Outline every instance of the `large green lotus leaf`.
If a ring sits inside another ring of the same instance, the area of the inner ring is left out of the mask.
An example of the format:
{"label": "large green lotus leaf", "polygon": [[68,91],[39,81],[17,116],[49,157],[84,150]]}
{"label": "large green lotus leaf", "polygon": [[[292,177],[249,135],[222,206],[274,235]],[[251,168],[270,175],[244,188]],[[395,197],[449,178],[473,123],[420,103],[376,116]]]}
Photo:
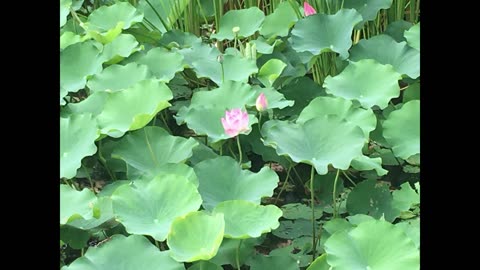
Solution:
{"label": "large green lotus leaf", "polygon": [[[266,37],[273,37],[278,36],[283,37],[288,35],[290,28],[299,20],[290,2],[285,1],[278,4],[273,13],[266,16],[263,24],[260,30],[260,34]],[[297,2],[293,2],[294,4],[298,6]]]}
{"label": "large green lotus leaf", "polygon": [[95,74],[102,70],[102,65],[101,56],[99,58],[100,50],[93,41],[87,41],[85,42],[77,43],[67,47],[60,54],[60,87],[64,89],[64,91],[71,92],[75,92],[83,88],[86,83],[87,76]]}
{"label": "large green lotus leaf", "polygon": [[375,129],[376,125],[376,118],[372,110],[354,106],[351,101],[340,97],[331,97],[326,96],[322,97],[318,97],[312,100],[302,111],[295,123],[303,123],[310,119],[318,116],[331,115],[336,115],[355,125],[359,126],[362,130],[366,138],[368,139],[369,133]]}
{"label": "large green lotus leaf", "polygon": [[378,12],[382,9],[388,9],[392,4],[392,0],[343,0],[343,8],[349,8],[357,10],[361,15],[363,19],[363,23],[356,26],[356,29],[361,29],[364,22],[374,20],[376,17]]}
{"label": "large green lotus leaf", "polygon": [[401,222],[395,224],[395,226],[401,228],[412,240],[415,244],[417,248],[420,248],[420,218],[416,218],[416,219],[409,220]]}
{"label": "large green lotus leaf", "polygon": [[330,270],[331,268],[326,259],[327,254],[323,253],[325,254],[323,254],[315,259],[312,263],[306,270]]}
{"label": "large green lotus leaf", "polygon": [[172,46],[182,48],[182,49],[187,48],[192,48],[192,47],[200,45],[202,43],[202,39],[191,33],[182,31],[177,29],[173,29],[163,34],[160,40],[160,43],[168,47]]}
{"label": "large green lotus leaf", "polygon": [[[274,190],[277,186],[279,180],[277,175],[274,171],[267,167],[263,167],[257,174],[250,171],[241,169],[237,161],[230,157],[226,156],[220,157],[206,160],[197,164],[194,168],[196,174],[199,180],[199,191],[202,196],[203,202],[203,207],[207,210],[212,210],[218,204],[224,201],[233,200],[245,200],[260,204],[262,197],[272,196]],[[222,168],[220,171],[218,168]]]}
{"label": "large green lotus leaf", "polygon": [[[257,237],[259,238],[238,239],[224,238],[220,246],[216,255],[208,261],[221,265],[229,264],[234,266],[236,265],[237,249],[238,247],[238,254],[239,262],[242,264],[256,252],[255,246],[260,244],[264,241],[264,237]],[[241,245],[239,246],[240,241],[241,241]]]}
{"label": "large green lotus leaf", "polygon": [[291,41],[293,49],[299,52],[309,51],[311,54],[318,55],[324,52],[329,52],[331,51],[339,53],[342,59],[346,59],[349,55],[348,51],[352,44],[351,35],[352,35],[353,27],[358,23],[362,21],[362,17],[355,9],[340,9],[335,15],[328,15],[319,13],[302,18],[296,23],[291,32]]}
{"label": "large green lotus leaf", "polygon": [[367,214],[377,219],[384,216],[385,220],[392,222],[400,214],[400,210],[396,208],[393,203],[393,199],[388,186],[385,182],[378,182],[374,179],[369,179],[361,182],[354,187],[348,197],[346,206],[348,211],[351,215],[358,214]]}
{"label": "large green lotus leaf", "polygon": [[266,256],[262,254],[257,254],[250,258],[246,263],[250,266],[250,270],[276,270],[280,269],[285,270],[298,270],[300,269],[295,259],[289,256]]}
{"label": "large green lotus leaf", "polygon": [[[279,245],[284,247],[277,248],[273,250],[269,253],[269,256],[274,256],[291,257],[296,261],[298,266],[302,268],[307,267],[311,263],[312,257],[311,253],[312,251],[312,241],[313,241],[311,236],[303,236],[294,239],[284,244],[288,244],[287,246],[283,246],[283,243]],[[320,252],[321,250],[319,245],[317,245],[317,252]]]}
{"label": "large green lotus leaf", "polygon": [[369,221],[376,220],[376,219],[370,216],[362,214],[357,214],[355,215],[346,217],[346,218],[348,221],[350,223],[355,226],[357,226],[362,223],[365,222]]}
{"label": "large green lotus leaf", "polygon": [[71,5],[72,5],[72,0],[60,0],[60,27],[61,27],[66,23],[68,14],[69,14]]}
{"label": "large green lotus leaf", "polygon": [[406,42],[397,42],[390,36],[381,34],[373,37],[367,40],[362,39],[355,45],[354,45],[350,51],[350,60],[354,61],[358,61],[362,59],[373,59],[384,65],[389,64],[393,66],[394,70],[401,74],[405,74],[413,79],[415,79],[420,76],[420,55],[419,51],[408,46]]}
{"label": "large green lotus leaf", "polygon": [[61,270],[110,270],[114,269],[121,270],[158,270],[161,265],[161,270],[185,270],[184,264],[174,261],[168,254],[168,252],[161,252],[143,236],[137,235],[131,235],[127,237],[121,234],[117,234],[112,236],[109,241],[96,248],[89,248],[84,256],[78,258],[68,266],[61,267]]}
{"label": "large green lotus leaf", "polygon": [[380,157],[373,158],[363,155],[362,155],[352,160],[351,166],[355,169],[360,171],[375,170],[379,177],[387,174],[389,172],[383,168],[382,167],[382,158]]}
{"label": "large green lotus leaf", "polygon": [[237,10],[231,10],[227,12],[221,17],[220,22],[220,26],[217,33],[211,35],[211,38],[214,38],[220,41],[227,39],[228,40],[233,40],[235,36],[232,30],[235,27],[239,27],[239,30],[237,34],[239,38],[243,38],[248,37],[252,35],[258,30],[259,30],[265,18],[264,14],[259,8],[254,6],[247,9]]}
{"label": "large green lotus leaf", "polygon": [[60,49],[62,50],[69,46],[77,43],[82,42],[88,39],[90,37],[86,36],[81,36],[76,34],[76,33],[70,31],[66,31],[62,33],[60,37]]}
{"label": "large green lotus leaf", "polygon": [[365,140],[364,134],[359,127],[336,116],[330,115],[326,115],[313,118],[301,124],[289,123],[285,121],[273,120],[264,123],[261,133],[264,135],[264,144],[274,147],[279,155],[288,155],[295,162],[303,162],[314,166],[318,174],[324,175],[328,173],[328,167],[330,164],[335,168],[344,170],[348,169],[352,160],[356,157],[361,155],[361,150],[364,144]]}
{"label": "large green lotus leaf", "polygon": [[[291,204],[286,204],[281,207],[282,213],[282,217],[286,219],[302,219],[311,220],[312,216],[312,212],[310,207],[302,203],[289,203]],[[321,218],[323,213],[323,209],[321,208],[316,208],[314,209],[315,213],[315,219],[317,219]]]}
{"label": "large green lotus leaf", "polygon": [[[190,47],[184,48],[177,51],[184,56],[184,62],[190,67],[197,73],[197,77],[207,77],[207,74],[209,74],[208,67],[215,67],[216,69],[218,64],[219,66],[220,64],[217,59],[221,52],[216,47],[203,43],[194,42]],[[207,67],[203,67],[205,64]]]}
{"label": "large green lotus leaf", "polygon": [[60,177],[73,178],[76,174],[77,169],[81,167],[81,161],[85,156],[89,156],[95,154],[97,150],[97,148],[94,143],[99,135],[97,125],[91,114],[73,114],[66,118],[60,117]]}
{"label": "large green lotus leaf", "polygon": [[225,232],[224,236],[227,238],[235,238],[239,239],[254,238],[258,237],[264,233],[267,233],[276,228],[280,225],[278,219],[282,216],[282,212],[277,206],[271,205],[263,206],[249,201],[239,200],[231,200],[222,202],[216,205],[212,212],[213,213],[223,213],[225,222]]}
{"label": "large green lotus leaf", "polygon": [[134,167],[129,167],[129,170],[127,174],[128,179],[150,179],[157,176],[164,176],[169,174],[173,174],[182,176],[186,178],[191,182],[198,188],[199,182],[197,177],[194,172],[193,168],[183,163],[169,163],[150,169],[152,170],[139,170]]}
{"label": "large green lotus leaf", "polygon": [[123,136],[126,131],[140,129],[150,122],[155,115],[162,110],[171,105],[168,101],[173,98],[172,93],[166,84],[157,80],[148,79],[140,82],[124,90],[110,93],[105,103],[103,111],[96,117],[102,133],[117,138]]}
{"label": "large green lotus leaf", "polygon": [[174,51],[170,51],[166,49],[161,47],[157,47],[150,50],[136,62],[138,63],[147,65],[152,74],[162,81],[167,82],[171,80],[175,75],[175,73],[184,69],[183,64],[183,56],[178,52]]}
{"label": "large green lotus leaf", "polygon": [[403,100],[402,98],[403,103],[405,103],[411,100],[420,100],[420,82],[416,82],[408,86],[408,88],[403,91],[403,96],[402,94]]}
{"label": "large green lotus leaf", "polygon": [[399,190],[395,190],[392,195],[393,195],[393,206],[398,209],[402,211],[406,211],[410,209],[414,204],[419,204],[420,202],[420,194],[418,194],[415,190],[411,188],[410,184],[407,182],[400,185],[401,189]]}
{"label": "large green lotus leaf", "polygon": [[112,205],[112,200],[108,197],[100,197],[93,203],[93,207],[97,210],[97,208],[99,212],[98,214],[98,218],[94,217],[89,219],[76,219],[68,223],[68,225],[84,230],[90,230],[98,227],[114,218],[113,210]]}
{"label": "large green lotus leaf", "polygon": [[172,136],[165,130],[159,127],[153,126],[148,126],[144,128],[128,134],[122,138],[117,146],[112,153],[112,158],[122,159],[129,165],[148,174],[153,175],[164,166],[170,163],[182,163],[192,155],[192,149],[199,144],[193,138],[186,139],[182,137]]}
{"label": "large green lotus leaf", "polygon": [[280,226],[276,230],[272,231],[272,234],[278,237],[285,239],[293,239],[297,238],[301,236],[312,236],[312,224],[311,220],[301,219],[294,220],[284,220],[280,221]]}
{"label": "large green lotus leaf", "polygon": [[319,96],[325,96],[325,91],[318,84],[308,77],[301,77],[295,79],[290,83],[284,87],[279,89],[280,93],[284,94],[285,98],[289,100],[294,100],[293,106],[282,109],[279,113],[283,116],[290,116],[296,118],[307,105],[315,98]]}
{"label": "large green lotus leaf", "polygon": [[255,44],[257,53],[266,54],[271,54],[276,46],[283,43],[284,42],[280,39],[276,39],[273,41],[266,40],[266,39],[261,36],[254,40],[250,41],[250,44]]}
{"label": "large green lotus leaf", "polygon": [[219,265],[213,263],[209,261],[198,261],[200,262],[196,263],[187,269],[190,270],[223,270],[223,268]]}
{"label": "large green lotus leaf", "polygon": [[193,166],[194,166],[200,162],[206,160],[206,159],[210,159],[218,157],[219,155],[212,150],[213,149],[209,147],[202,143],[200,143],[195,147],[194,147],[192,151],[192,155],[188,160],[189,164]]}
{"label": "large green lotus leaf", "polygon": [[85,99],[77,103],[70,103],[66,106],[64,111],[73,114],[91,114],[95,117],[102,112],[105,102],[109,95],[107,92],[95,92],[90,95]]}
{"label": "large green lotus leaf", "polygon": [[407,31],[404,32],[404,36],[406,40],[408,45],[420,51],[420,21],[419,23],[413,26]]}
{"label": "large green lotus leaf", "polygon": [[76,228],[68,225],[63,225],[65,226],[60,226],[60,240],[67,244],[72,248],[78,250],[83,248],[87,246],[87,243],[90,238],[90,233],[87,231]]}
{"label": "large green lotus leaf", "polygon": [[149,71],[147,66],[138,64],[134,62],[135,63],[130,63],[124,66],[122,65],[113,65],[109,66],[103,70],[99,73],[93,76],[87,83],[87,85],[92,92],[101,91],[106,91],[113,92],[125,89],[130,87],[150,77]]}
{"label": "large green lotus leaf", "polygon": [[180,262],[191,262],[199,260],[208,260],[212,258],[216,255],[222,241],[224,233],[225,225],[223,214],[219,213],[210,215],[204,211],[199,211],[197,212],[191,212],[184,216],[179,217],[174,220],[172,224],[168,235],[167,242],[170,249],[170,256]]}
{"label": "large green lotus leaf", "polygon": [[420,260],[419,251],[412,240],[405,234],[403,230],[386,221],[377,220],[362,223],[355,228],[349,231],[340,231],[331,236],[325,243],[325,248],[327,255],[327,263],[337,270],[365,269],[380,270],[412,270],[420,268]]}
{"label": "large green lotus leaf", "polygon": [[142,22],[143,18],[143,14],[137,10],[134,6],[127,2],[119,2],[109,6],[104,5],[99,8],[93,11],[89,16],[87,21],[86,26],[89,30],[100,32],[105,32],[114,28],[117,27],[118,23],[122,22],[123,24],[122,29],[128,29],[133,24],[138,22]]}
{"label": "large green lotus leaf", "polygon": [[113,202],[113,209],[118,221],[124,225],[127,231],[132,234],[143,234],[150,235],[155,239],[159,241],[164,241],[167,237],[171,224],[175,218],[199,209],[202,200],[194,184],[184,177],[179,175],[170,175],[158,176],[151,180],[138,180],[130,185],[123,185],[117,188],[111,197]]}
{"label": "large green lotus leaf", "polygon": [[94,214],[93,207],[94,209],[94,204],[97,199],[95,195],[91,190],[87,189],[83,189],[82,191],[78,191],[74,189],[69,186],[60,184],[60,225],[66,224],[80,218],[87,219],[93,218]]}
{"label": "large green lotus leaf", "polygon": [[100,198],[101,197],[106,197],[110,198],[116,189],[121,186],[124,185],[132,183],[132,181],[126,180],[117,180],[115,181],[110,183],[104,186],[100,192],[96,195]]}
{"label": "large green lotus leaf", "polygon": [[111,42],[105,45],[101,56],[103,60],[109,65],[118,63],[126,57],[130,56],[134,52],[141,50],[144,45],[138,46],[139,44],[133,35],[129,34],[121,34]]}
{"label": "large green lotus leaf", "polygon": [[390,113],[387,118],[383,123],[383,135],[389,144],[392,145],[392,149],[395,155],[403,159],[407,159],[411,156],[420,153],[420,100],[411,100],[403,105],[401,108]]}
{"label": "large green lotus leaf", "polygon": [[401,79],[401,75],[394,70],[392,66],[381,64],[371,59],[365,59],[357,62],[351,62],[341,73],[334,77],[328,76],[323,85],[328,93],[348,99],[353,100],[358,100],[363,107],[370,108],[376,105],[383,109],[388,106],[388,103],[391,99],[400,96],[400,88],[397,81]]}
{"label": "large green lotus leaf", "polygon": [[384,33],[382,33],[391,36],[395,41],[399,42],[406,41],[405,37],[404,36],[404,32],[409,29],[410,29],[413,24],[404,20],[398,20],[388,24],[388,25]]}
{"label": "large green lotus leaf", "polygon": [[281,60],[275,59],[270,59],[261,67],[257,77],[266,87],[271,87],[275,81],[280,75],[284,69],[287,65],[283,62]]}

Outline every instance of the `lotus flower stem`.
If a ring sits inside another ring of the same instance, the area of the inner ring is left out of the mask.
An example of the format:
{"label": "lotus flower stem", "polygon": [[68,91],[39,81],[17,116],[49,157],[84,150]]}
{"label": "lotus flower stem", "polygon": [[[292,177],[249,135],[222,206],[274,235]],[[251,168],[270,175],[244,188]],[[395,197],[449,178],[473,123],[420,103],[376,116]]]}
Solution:
{"label": "lotus flower stem", "polygon": [[313,165],[312,165],[311,169],[310,180],[310,197],[311,201],[312,219],[312,244],[313,248],[312,255],[312,263],[315,259],[316,251],[316,235],[315,213],[314,189],[313,183],[314,181],[314,171],[315,169]]}
{"label": "lotus flower stem", "polygon": [[240,239],[239,243],[236,249],[236,265],[238,270],[240,269],[239,254],[240,249],[242,242],[243,239]]}
{"label": "lotus flower stem", "polygon": [[242,161],[242,151],[240,141],[239,136],[236,137],[237,143],[239,154],[239,163],[241,167]]}
{"label": "lotus flower stem", "polygon": [[274,203],[275,205],[277,204],[280,197],[282,193],[286,187],[287,186],[290,173],[293,166],[291,165],[290,165],[287,171],[287,174],[281,189],[276,198]]}
{"label": "lotus flower stem", "polygon": [[336,203],[336,188],[339,174],[340,170],[341,169],[337,169],[336,177],[335,177],[333,189],[333,195],[332,193],[333,199],[333,218],[337,218],[338,212],[337,214]]}

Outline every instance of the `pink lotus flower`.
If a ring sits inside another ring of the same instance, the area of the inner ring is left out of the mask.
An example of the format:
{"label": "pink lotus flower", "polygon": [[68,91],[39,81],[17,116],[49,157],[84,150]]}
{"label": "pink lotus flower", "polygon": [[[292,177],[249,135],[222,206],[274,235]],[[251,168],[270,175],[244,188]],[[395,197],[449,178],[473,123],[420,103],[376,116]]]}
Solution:
{"label": "pink lotus flower", "polygon": [[258,111],[262,111],[268,108],[268,102],[263,92],[257,97],[256,102],[256,107]]}
{"label": "pink lotus flower", "polygon": [[249,130],[248,126],[249,120],[248,114],[246,111],[244,112],[240,109],[233,109],[229,111],[227,110],[225,113],[225,118],[222,117],[221,120],[225,133],[231,137],[236,137],[239,133],[244,132]]}
{"label": "pink lotus flower", "polygon": [[307,16],[311,15],[316,14],[316,10],[310,5],[305,0],[304,5],[304,12],[305,16]]}

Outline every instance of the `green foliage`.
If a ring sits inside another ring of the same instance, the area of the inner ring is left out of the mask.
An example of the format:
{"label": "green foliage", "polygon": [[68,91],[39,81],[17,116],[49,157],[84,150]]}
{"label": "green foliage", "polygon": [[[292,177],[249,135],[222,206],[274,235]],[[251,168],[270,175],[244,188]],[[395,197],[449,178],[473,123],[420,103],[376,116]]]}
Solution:
{"label": "green foliage", "polygon": [[[161,0],[119,1],[60,0],[60,266],[62,270],[153,269],[177,270],[264,269],[308,270],[345,269],[419,269],[420,228],[420,42],[419,1],[363,0],[308,1],[317,12],[306,17],[302,1]],[[240,109],[248,115],[248,123],[235,138],[227,134],[221,120],[231,109]],[[257,99],[263,93],[267,102],[258,112]]]}

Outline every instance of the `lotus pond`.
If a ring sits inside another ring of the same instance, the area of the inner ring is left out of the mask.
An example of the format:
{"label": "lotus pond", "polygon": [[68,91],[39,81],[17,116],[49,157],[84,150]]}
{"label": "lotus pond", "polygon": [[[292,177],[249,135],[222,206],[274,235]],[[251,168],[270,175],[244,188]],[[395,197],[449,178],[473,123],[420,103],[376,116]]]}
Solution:
{"label": "lotus pond", "polygon": [[359,269],[382,270],[414,270],[420,267],[420,0],[142,0],[136,1],[60,0],[60,269],[65,270],[217,270],[225,269],[260,270],[346,270]]}

